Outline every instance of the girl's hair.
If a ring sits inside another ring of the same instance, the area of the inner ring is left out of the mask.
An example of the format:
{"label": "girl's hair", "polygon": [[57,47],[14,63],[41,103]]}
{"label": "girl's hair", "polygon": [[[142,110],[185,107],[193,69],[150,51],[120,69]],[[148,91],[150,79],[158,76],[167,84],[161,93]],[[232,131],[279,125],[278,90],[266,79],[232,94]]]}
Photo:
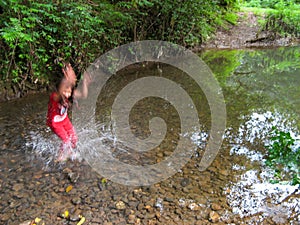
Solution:
{"label": "girl's hair", "polygon": [[63,84],[66,88],[70,88],[73,89],[73,86],[70,81],[69,81],[64,77],[60,79],[56,84],[56,90],[58,91],[61,87]]}
{"label": "girl's hair", "polygon": [[69,80],[64,77],[60,79],[56,84],[56,91],[59,92],[59,90],[63,85],[65,89],[66,88],[71,88],[72,92],[70,97],[68,98],[70,99],[68,99],[71,104],[73,103],[73,98],[74,88],[72,84]]}

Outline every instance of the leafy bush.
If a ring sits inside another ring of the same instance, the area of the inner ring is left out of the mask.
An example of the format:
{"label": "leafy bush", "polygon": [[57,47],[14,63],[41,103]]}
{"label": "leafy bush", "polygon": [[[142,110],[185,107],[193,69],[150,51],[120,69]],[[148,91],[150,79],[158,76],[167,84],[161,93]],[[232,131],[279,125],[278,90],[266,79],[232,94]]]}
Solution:
{"label": "leafy bush", "polygon": [[244,3],[245,6],[250,7],[266,8],[270,8],[274,9],[278,8],[279,5],[283,5],[288,6],[300,3],[300,1],[296,0],[282,1],[284,0],[246,0]]}
{"label": "leafy bush", "polygon": [[7,83],[11,83],[17,91],[21,92],[29,86],[33,88],[46,85],[61,74],[60,66],[56,64],[61,59],[71,62],[79,73],[104,52],[127,42],[148,39],[155,39],[169,41],[189,47],[197,45],[210,36],[217,26],[221,24],[224,18],[234,23],[234,17],[226,13],[236,6],[238,0],[226,0],[208,1],[202,0],[188,1],[168,0],[164,1],[158,0],[97,0],[89,1],[61,0],[57,1],[39,0],[35,1],[31,0],[26,1],[20,0],[2,0],[0,4],[0,38],[1,50],[0,67],[3,80]]}
{"label": "leafy bush", "polygon": [[265,17],[261,24],[263,31],[269,31],[273,33],[275,37],[283,37],[290,36],[299,38],[300,34],[300,0],[283,1],[285,0],[248,0],[242,4],[248,7],[263,8],[263,11],[266,16]]}
{"label": "leafy bush", "polygon": [[[94,60],[96,54],[102,54],[106,49],[114,47],[125,41],[126,37],[122,36],[123,26],[129,18],[117,12],[107,3],[92,5],[88,3],[67,1],[58,1],[53,3],[48,1],[31,1],[12,0],[1,3],[5,5],[5,10],[1,18],[1,21],[3,25],[0,29],[3,57],[0,63],[3,75],[3,79],[7,82],[12,82],[20,91],[24,90],[28,84],[41,84],[43,85],[53,78],[49,75],[55,73],[53,80],[60,72],[60,67],[56,67],[55,63],[62,59],[66,61],[71,61],[79,72],[91,62]],[[114,28],[118,25],[122,27],[115,32]]]}
{"label": "leafy bush", "polygon": [[275,170],[277,179],[272,182],[278,182],[286,179],[291,180],[291,184],[295,185],[300,183],[300,147],[295,147],[295,139],[292,138],[289,132],[285,132],[277,130],[278,129],[273,128],[273,132],[271,138],[272,144],[266,147],[268,151],[267,156],[266,165],[270,167]]}
{"label": "leafy bush", "polygon": [[299,37],[300,35],[300,10],[299,5],[287,5],[283,2],[276,4],[276,11],[270,12],[268,13],[266,17],[266,21],[264,27],[265,30],[271,31],[281,36],[287,36],[291,35],[295,37]]}

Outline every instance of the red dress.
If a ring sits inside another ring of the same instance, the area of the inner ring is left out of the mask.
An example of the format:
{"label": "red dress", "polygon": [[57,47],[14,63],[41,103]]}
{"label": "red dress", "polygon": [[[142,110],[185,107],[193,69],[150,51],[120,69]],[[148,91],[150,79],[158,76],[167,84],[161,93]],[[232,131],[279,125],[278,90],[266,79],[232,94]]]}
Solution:
{"label": "red dress", "polygon": [[63,105],[58,101],[55,101],[55,97],[57,96],[57,92],[53,92],[50,96],[48,107],[47,120],[47,124],[52,130],[63,142],[64,143],[71,143],[74,148],[76,145],[77,140],[77,136],[74,128],[69,118],[67,113],[69,105],[68,99]]}

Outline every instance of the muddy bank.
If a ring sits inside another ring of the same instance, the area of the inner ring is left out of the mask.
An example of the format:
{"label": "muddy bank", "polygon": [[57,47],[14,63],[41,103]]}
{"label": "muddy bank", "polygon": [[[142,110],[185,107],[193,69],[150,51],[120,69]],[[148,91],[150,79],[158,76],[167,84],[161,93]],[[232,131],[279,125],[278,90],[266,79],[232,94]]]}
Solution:
{"label": "muddy bank", "polygon": [[255,15],[253,12],[238,12],[238,20],[236,25],[228,24],[224,27],[218,29],[215,35],[208,41],[202,44],[200,49],[232,49],[253,48],[276,47],[289,46],[298,45],[300,42],[299,36],[298,38],[286,37],[281,37],[271,32],[266,31],[262,31],[259,22],[260,17]]}
{"label": "muddy bank", "polygon": [[27,84],[23,84],[23,87],[16,83],[12,83],[7,81],[0,81],[0,102],[1,102],[7,101],[19,98],[21,98],[30,94],[40,93],[41,92],[45,92],[50,89],[53,88],[48,85],[43,85],[31,84],[28,82],[24,82]]}

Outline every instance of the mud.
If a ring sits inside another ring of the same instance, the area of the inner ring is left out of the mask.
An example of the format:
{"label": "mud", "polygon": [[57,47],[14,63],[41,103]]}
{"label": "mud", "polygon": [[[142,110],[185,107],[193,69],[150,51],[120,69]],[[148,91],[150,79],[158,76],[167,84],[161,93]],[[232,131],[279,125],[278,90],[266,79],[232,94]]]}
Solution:
{"label": "mud", "polygon": [[262,31],[259,21],[260,17],[256,15],[252,12],[238,12],[238,22],[234,25],[228,23],[225,27],[218,29],[215,35],[211,37],[208,41],[201,45],[201,49],[216,49],[214,48],[223,49],[231,49],[254,48],[270,47],[291,46],[296,45],[300,43],[300,38],[285,37],[281,37],[271,32],[266,31]]}

